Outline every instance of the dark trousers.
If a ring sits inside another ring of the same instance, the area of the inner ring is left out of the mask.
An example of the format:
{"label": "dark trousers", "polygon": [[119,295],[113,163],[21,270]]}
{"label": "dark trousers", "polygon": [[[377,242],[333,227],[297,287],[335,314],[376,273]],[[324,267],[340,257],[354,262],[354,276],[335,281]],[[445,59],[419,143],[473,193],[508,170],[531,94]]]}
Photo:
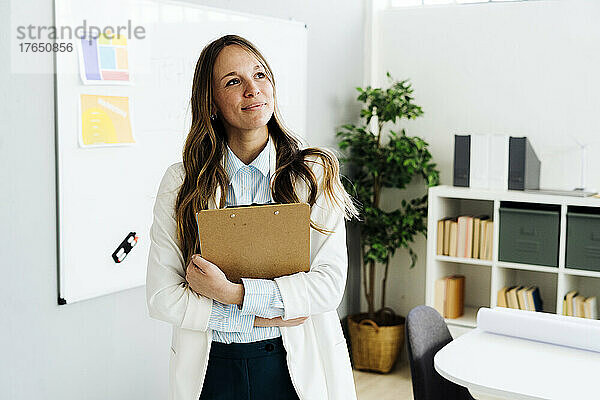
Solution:
{"label": "dark trousers", "polygon": [[237,343],[225,344],[217,342],[212,342],[206,374],[201,394],[200,400],[260,400],[264,399],[299,400],[292,384],[287,367],[286,352],[280,337],[251,343]]}

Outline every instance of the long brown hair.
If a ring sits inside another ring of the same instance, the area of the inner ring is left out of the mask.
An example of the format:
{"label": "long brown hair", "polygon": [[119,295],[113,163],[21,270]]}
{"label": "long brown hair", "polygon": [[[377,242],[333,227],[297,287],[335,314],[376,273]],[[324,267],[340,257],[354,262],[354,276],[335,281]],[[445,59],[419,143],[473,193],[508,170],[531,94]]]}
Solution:
{"label": "long brown hair", "polygon": [[[340,208],[347,219],[358,216],[358,212],[351,198],[344,189],[340,181],[338,161],[334,154],[324,149],[314,148],[299,149],[299,140],[285,127],[277,106],[275,83],[272,71],[264,57],[252,43],[242,37],[234,35],[226,35],[210,43],[202,50],[196,65],[193,81],[191,100],[192,122],[183,151],[183,164],[185,176],[175,202],[175,217],[177,224],[177,232],[186,266],[192,255],[200,252],[196,218],[196,212],[208,208],[209,199],[214,196],[217,186],[220,185],[221,193],[219,208],[224,208],[229,180],[221,162],[222,158],[226,151],[227,138],[224,126],[220,119],[211,120],[213,66],[221,50],[230,45],[239,45],[257,59],[262,65],[272,85],[275,102],[273,115],[267,124],[269,134],[274,142],[276,149],[276,169],[271,186],[272,199],[278,203],[296,203],[301,202],[294,189],[297,178],[302,179],[309,187],[308,203],[311,207],[316,201],[319,188],[309,163],[316,162],[323,168],[323,188],[326,198],[332,205]],[[330,232],[311,221],[311,227],[322,233]]]}

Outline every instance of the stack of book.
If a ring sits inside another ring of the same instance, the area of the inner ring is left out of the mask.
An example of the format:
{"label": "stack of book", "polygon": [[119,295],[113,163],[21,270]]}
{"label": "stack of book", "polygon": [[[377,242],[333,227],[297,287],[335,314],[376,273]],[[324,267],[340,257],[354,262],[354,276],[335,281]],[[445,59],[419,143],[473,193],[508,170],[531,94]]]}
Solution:
{"label": "stack of book", "polygon": [[457,318],[463,315],[464,311],[464,297],[465,277],[461,275],[454,275],[438,279],[435,284],[434,307],[440,314],[443,318]]}
{"label": "stack of book", "polygon": [[438,221],[437,226],[437,255],[445,255],[453,257],[472,258],[487,260],[492,260],[493,236],[493,221],[486,215],[478,216],[461,216],[454,218],[445,218]]}
{"label": "stack of book", "polygon": [[498,293],[497,302],[498,307],[512,308],[530,311],[542,311],[543,307],[543,303],[540,294],[539,288],[535,286],[530,286],[526,287],[522,286],[503,287]]}
{"label": "stack of book", "polygon": [[563,315],[586,318],[597,319],[597,301],[595,296],[589,297],[585,297],[579,294],[577,290],[572,290],[565,295],[563,301]]}

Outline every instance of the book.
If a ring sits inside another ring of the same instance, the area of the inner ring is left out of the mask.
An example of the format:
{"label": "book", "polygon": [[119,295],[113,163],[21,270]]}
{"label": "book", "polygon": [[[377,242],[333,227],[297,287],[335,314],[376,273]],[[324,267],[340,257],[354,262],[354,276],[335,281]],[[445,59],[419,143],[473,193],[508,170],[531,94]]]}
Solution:
{"label": "book", "polygon": [[529,289],[529,287],[523,287],[517,291],[517,298],[519,306],[519,309],[524,310],[531,311],[530,307],[528,303],[526,294]]}
{"label": "book", "polygon": [[487,245],[486,235],[487,231],[486,226],[487,228],[488,221],[481,221],[480,232],[480,240],[479,247],[480,245],[479,254],[479,258],[481,259],[485,259],[485,256]]}
{"label": "book", "polygon": [[477,259],[479,258],[480,234],[481,220],[482,219],[478,217],[474,217],[473,220],[473,235],[472,254],[472,258]]}
{"label": "book", "polygon": [[586,298],[584,297],[586,296],[578,295],[574,297],[574,316],[577,317],[581,317],[581,318],[585,317],[584,304]]}
{"label": "book", "polygon": [[578,295],[578,291],[574,290],[572,290],[567,293],[564,298],[566,303],[566,314],[564,315],[570,316],[574,316],[573,299],[574,297]]}
{"label": "book", "polygon": [[447,218],[449,219],[444,220],[444,249],[443,254],[447,256],[449,255],[450,241],[450,236],[451,224],[453,220],[452,218]]}
{"label": "book", "polygon": [[488,183],[489,189],[493,189],[506,190],[508,187],[508,172],[509,150],[509,137],[505,135],[490,135],[489,144],[488,177]]}
{"label": "book", "polygon": [[437,226],[437,233],[436,254],[439,255],[443,255],[444,253],[444,219],[442,219],[438,221]]}
{"label": "book", "polygon": [[469,169],[470,167],[469,187],[474,188],[488,189],[489,185],[489,150],[490,135],[470,135],[470,158]]}
{"label": "book", "polygon": [[529,311],[536,311],[535,306],[532,295],[534,288],[533,286],[529,286],[523,295],[525,299],[528,312]]}
{"label": "book", "polygon": [[503,307],[507,308],[506,293],[508,289],[508,287],[504,287],[498,291],[497,300],[497,306],[499,307]]}
{"label": "book", "polygon": [[493,256],[493,235],[494,225],[493,221],[489,221],[486,225],[486,230],[487,230],[486,234],[487,246],[486,260],[492,260]]}
{"label": "book", "polygon": [[443,318],[445,314],[446,290],[446,285],[447,277],[436,279],[434,287],[434,307]]}
{"label": "book", "polygon": [[507,304],[509,308],[518,309],[520,309],[517,294],[517,292],[523,287],[519,286],[512,286],[507,292],[506,296],[507,300]]}
{"label": "book", "polygon": [[465,277],[461,275],[453,275],[447,279],[446,284],[445,318],[457,318],[463,315],[464,311],[464,297]]}
{"label": "book", "polygon": [[469,177],[470,179],[470,166],[471,140],[470,135],[455,135],[454,148],[453,173],[453,185],[461,187],[470,187]]}
{"label": "book", "polygon": [[508,185],[509,190],[539,189],[540,175],[540,162],[527,137],[510,137],[509,142],[509,162]]}
{"label": "book", "polygon": [[494,225],[493,221],[489,221],[486,225],[487,232],[486,233],[486,240],[488,241],[486,259],[488,260],[492,260],[493,256],[493,237]]}
{"label": "book", "polygon": [[465,257],[470,258],[472,258],[473,249],[473,217],[469,216],[467,218],[467,230],[466,234],[465,253]]}
{"label": "book", "polygon": [[466,258],[472,258],[473,228],[473,217],[467,216],[461,216],[457,218],[458,228],[458,234],[457,253],[457,257]]}
{"label": "book", "polygon": [[590,318],[590,314],[589,305],[586,298],[586,300],[583,301],[583,306],[584,318]]}
{"label": "book", "polygon": [[539,312],[543,311],[543,302],[539,288],[536,287],[534,290],[533,294],[534,302],[536,306],[536,310],[541,311]]}
{"label": "book", "polygon": [[434,307],[443,318],[457,318],[464,314],[464,287],[465,277],[461,275],[453,275],[440,278],[435,281],[434,292]]}
{"label": "book", "polygon": [[478,215],[473,218],[473,234],[472,257],[477,259],[481,258],[480,247],[481,249],[481,238],[482,222],[489,219],[489,216],[485,215]]}
{"label": "book", "polygon": [[452,257],[457,257],[458,231],[458,225],[457,221],[452,220],[450,223],[449,238],[449,251],[448,255]]}
{"label": "book", "polygon": [[576,298],[579,294],[580,293],[576,293],[572,298],[570,302],[571,316],[576,316],[577,311]]}
{"label": "book", "polygon": [[586,318],[597,319],[597,301],[595,296],[594,296],[586,298],[584,303],[584,307],[585,315]]}
{"label": "book", "polygon": [[532,308],[530,309],[533,311],[541,312],[543,310],[542,307],[542,303],[540,295],[539,289],[536,285],[535,287],[530,287],[530,288],[527,293],[529,301],[529,305],[530,304]]}
{"label": "book", "polygon": [[481,221],[481,228],[480,242],[481,240],[480,249],[480,259],[487,260],[492,260],[493,252],[493,221],[489,220]]}

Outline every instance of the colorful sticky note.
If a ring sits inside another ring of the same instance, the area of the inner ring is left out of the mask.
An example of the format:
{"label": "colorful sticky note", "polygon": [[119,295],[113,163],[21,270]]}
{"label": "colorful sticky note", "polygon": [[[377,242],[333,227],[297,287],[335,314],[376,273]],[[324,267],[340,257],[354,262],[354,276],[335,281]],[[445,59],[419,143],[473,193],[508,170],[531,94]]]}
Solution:
{"label": "colorful sticky note", "polygon": [[81,133],[79,141],[81,147],[109,145],[118,145],[135,143],[132,130],[131,123],[129,97],[125,96],[112,96],[92,95],[80,94],[80,101]]}
{"label": "colorful sticky note", "polygon": [[84,38],[81,40],[80,67],[82,81],[86,84],[102,83],[106,82],[123,83],[128,83],[130,79],[129,70],[129,64],[128,60],[129,56],[126,37],[125,35],[111,40],[102,34],[100,38],[88,40]]}

